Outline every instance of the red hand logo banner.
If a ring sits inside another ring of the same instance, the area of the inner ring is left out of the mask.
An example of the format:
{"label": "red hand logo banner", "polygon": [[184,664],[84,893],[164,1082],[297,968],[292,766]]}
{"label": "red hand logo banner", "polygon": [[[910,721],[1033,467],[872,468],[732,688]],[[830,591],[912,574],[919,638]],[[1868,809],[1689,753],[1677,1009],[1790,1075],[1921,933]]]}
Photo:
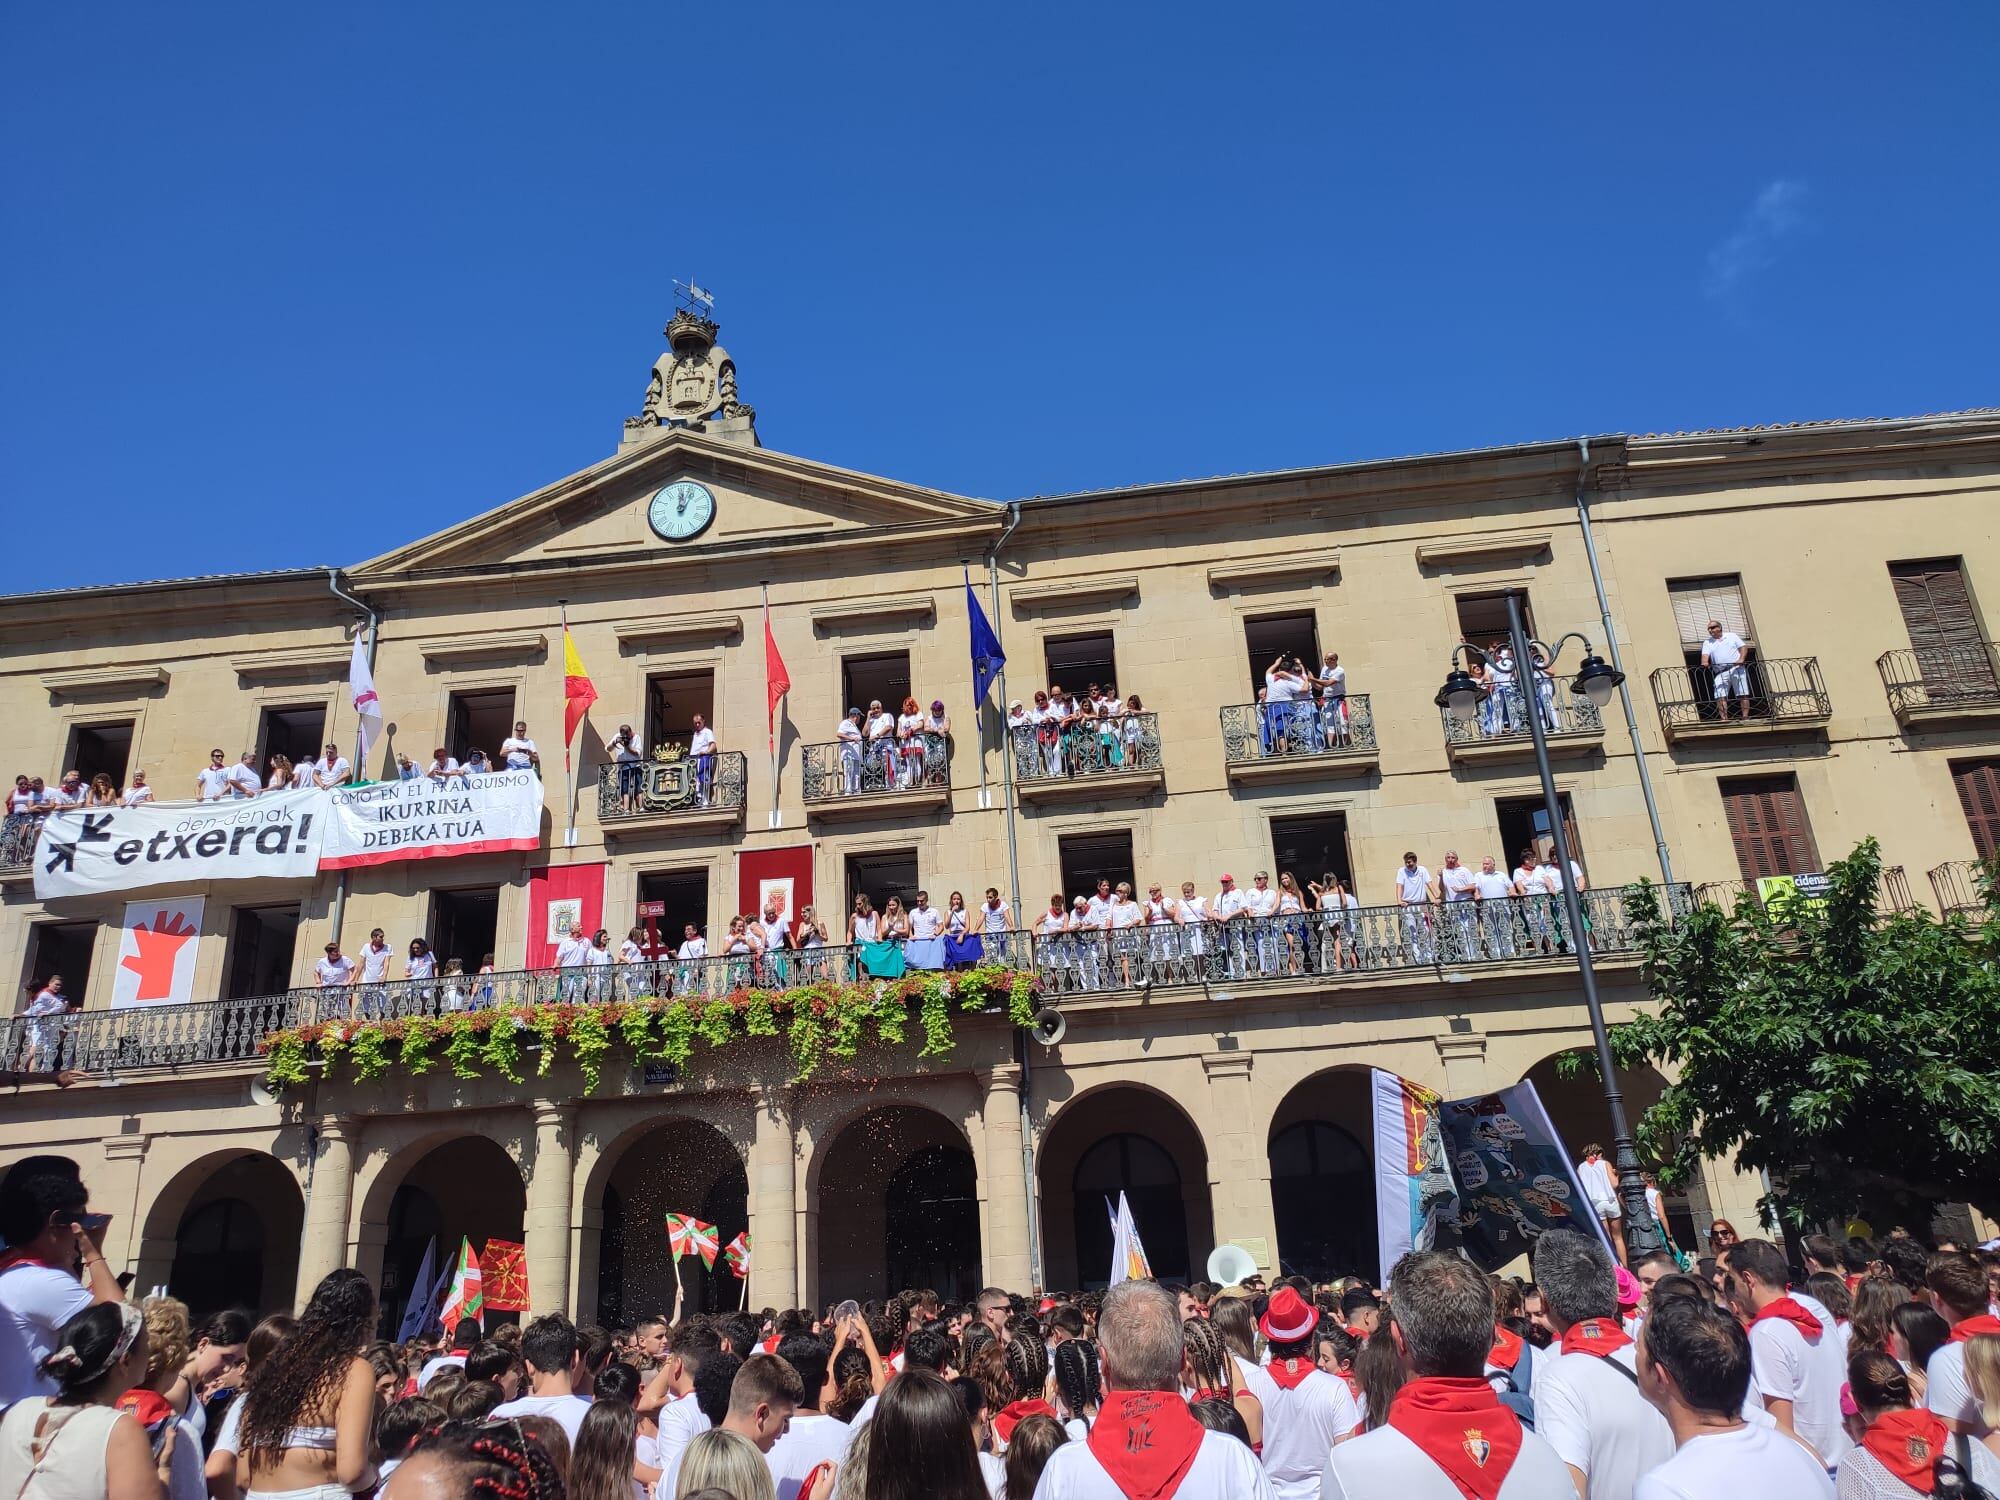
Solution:
{"label": "red hand logo banner", "polygon": [[137,978],[136,1001],[143,1002],[171,999],[173,995],[176,963],[184,945],[198,936],[197,928],[188,924],[182,912],[159,911],[150,927],[142,924],[130,929],[139,952],[121,959],[120,967],[133,973]]}

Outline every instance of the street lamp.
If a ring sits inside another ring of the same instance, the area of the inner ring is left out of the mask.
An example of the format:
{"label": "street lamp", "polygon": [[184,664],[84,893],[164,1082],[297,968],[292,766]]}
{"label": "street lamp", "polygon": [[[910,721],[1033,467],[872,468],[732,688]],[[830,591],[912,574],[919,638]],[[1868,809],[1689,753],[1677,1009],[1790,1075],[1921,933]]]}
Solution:
{"label": "street lamp", "polygon": [[[1560,638],[1553,647],[1525,636],[1517,595],[1506,595],[1510,638],[1518,672],[1527,677],[1527,719],[1563,888],[1563,903],[1590,1022],[1612,1128],[1614,1159],[1629,1259],[1665,1247],[1664,1237],[1648,1206],[1635,1141],[1625,1111],[1598,991],[1565,824],[1553,775],[1533,674],[1545,668],[1551,672],[1565,644],[1575,639],[1585,654],[1571,688],[1601,710],[1625,677],[1595,654],[1589,639],[1574,631]],[[1471,721],[1483,694],[1459,661],[1468,647],[1461,645],[1452,652],[1448,675],[1434,701],[1462,724]]]}

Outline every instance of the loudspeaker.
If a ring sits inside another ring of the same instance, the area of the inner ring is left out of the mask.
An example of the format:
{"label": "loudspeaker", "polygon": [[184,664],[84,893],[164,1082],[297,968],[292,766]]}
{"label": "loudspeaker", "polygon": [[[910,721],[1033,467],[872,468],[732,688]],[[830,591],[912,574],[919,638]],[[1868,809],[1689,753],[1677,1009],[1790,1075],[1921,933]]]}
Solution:
{"label": "loudspeaker", "polygon": [[1208,1279],[1226,1286],[1235,1286],[1257,1272],[1257,1264],[1251,1253],[1238,1245],[1231,1243],[1217,1246],[1208,1259],[1206,1268]]}
{"label": "loudspeaker", "polygon": [[1067,1024],[1061,1011],[1053,1007],[1044,1007],[1035,1014],[1030,1029],[1031,1036],[1044,1047],[1053,1047],[1061,1042],[1066,1034]]}
{"label": "loudspeaker", "polygon": [[249,1092],[252,1102],[259,1105],[268,1106],[277,1102],[278,1097],[269,1087],[261,1076],[252,1080],[249,1086]]}

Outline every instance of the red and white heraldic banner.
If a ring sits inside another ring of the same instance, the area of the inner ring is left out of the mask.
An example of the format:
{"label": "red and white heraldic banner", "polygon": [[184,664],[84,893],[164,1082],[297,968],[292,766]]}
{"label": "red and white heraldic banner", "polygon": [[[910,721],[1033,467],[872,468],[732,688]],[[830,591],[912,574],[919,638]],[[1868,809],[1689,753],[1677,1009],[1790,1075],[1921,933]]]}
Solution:
{"label": "red and white heraldic banner", "polygon": [[521,769],[439,781],[427,777],[327,791],[329,806],[319,863],[322,870],[400,861],[538,848],[543,807],[543,783],[534,772]]}

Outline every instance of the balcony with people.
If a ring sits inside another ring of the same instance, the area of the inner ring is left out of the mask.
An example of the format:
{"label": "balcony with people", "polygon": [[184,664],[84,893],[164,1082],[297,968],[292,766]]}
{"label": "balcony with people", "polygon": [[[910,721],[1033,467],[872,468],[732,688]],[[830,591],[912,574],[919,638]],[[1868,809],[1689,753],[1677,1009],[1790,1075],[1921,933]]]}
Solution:
{"label": "balcony with people", "polygon": [[1447,751],[1455,763],[1488,762],[1529,758],[1533,753],[1530,714],[1539,721],[1551,757],[1584,756],[1602,747],[1604,736],[1602,711],[1618,681],[1595,656],[1590,656],[1576,678],[1566,682],[1556,678],[1553,662],[1542,656],[1524,667],[1504,640],[1476,646],[1467,641],[1455,650],[1452,672],[1437,698]]}
{"label": "balcony with people", "polygon": [[853,707],[836,727],[834,740],[802,745],[803,800],[810,817],[828,819],[934,812],[948,806],[951,782],[951,723],[941,700],[934,700],[926,713],[912,696],[903,698],[900,713],[893,713],[879,700],[871,700],[866,711]]}
{"label": "balcony with people", "polygon": [[1338,657],[1330,654],[1320,672],[1308,669],[1300,657],[1273,666],[1253,703],[1223,706],[1219,715],[1226,768],[1231,782],[1242,783],[1363,774],[1376,768],[1380,760],[1369,694],[1348,692]]}
{"label": "balcony with people", "polygon": [[1831,702],[1816,657],[1762,658],[1747,653],[1731,663],[1712,663],[1698,657],[1681,666],[1656,669],[1649,678],[1663,729],[1669,740],[1748,737],[1822,730],[1831,718]]}
{"label": "balcony with people", "polygon": [[1009,705],[1005,723],[1017,794],[1027,802],[1075,798],[1141,797],[1164,787],[1164,767],[1158,715],[1146,710],[1139,694],[1121,697],[1114,686],[1092,684],[1084,694],[1066,693],[1059,684],[1034,692],[1032,705],[1017,699]]}

